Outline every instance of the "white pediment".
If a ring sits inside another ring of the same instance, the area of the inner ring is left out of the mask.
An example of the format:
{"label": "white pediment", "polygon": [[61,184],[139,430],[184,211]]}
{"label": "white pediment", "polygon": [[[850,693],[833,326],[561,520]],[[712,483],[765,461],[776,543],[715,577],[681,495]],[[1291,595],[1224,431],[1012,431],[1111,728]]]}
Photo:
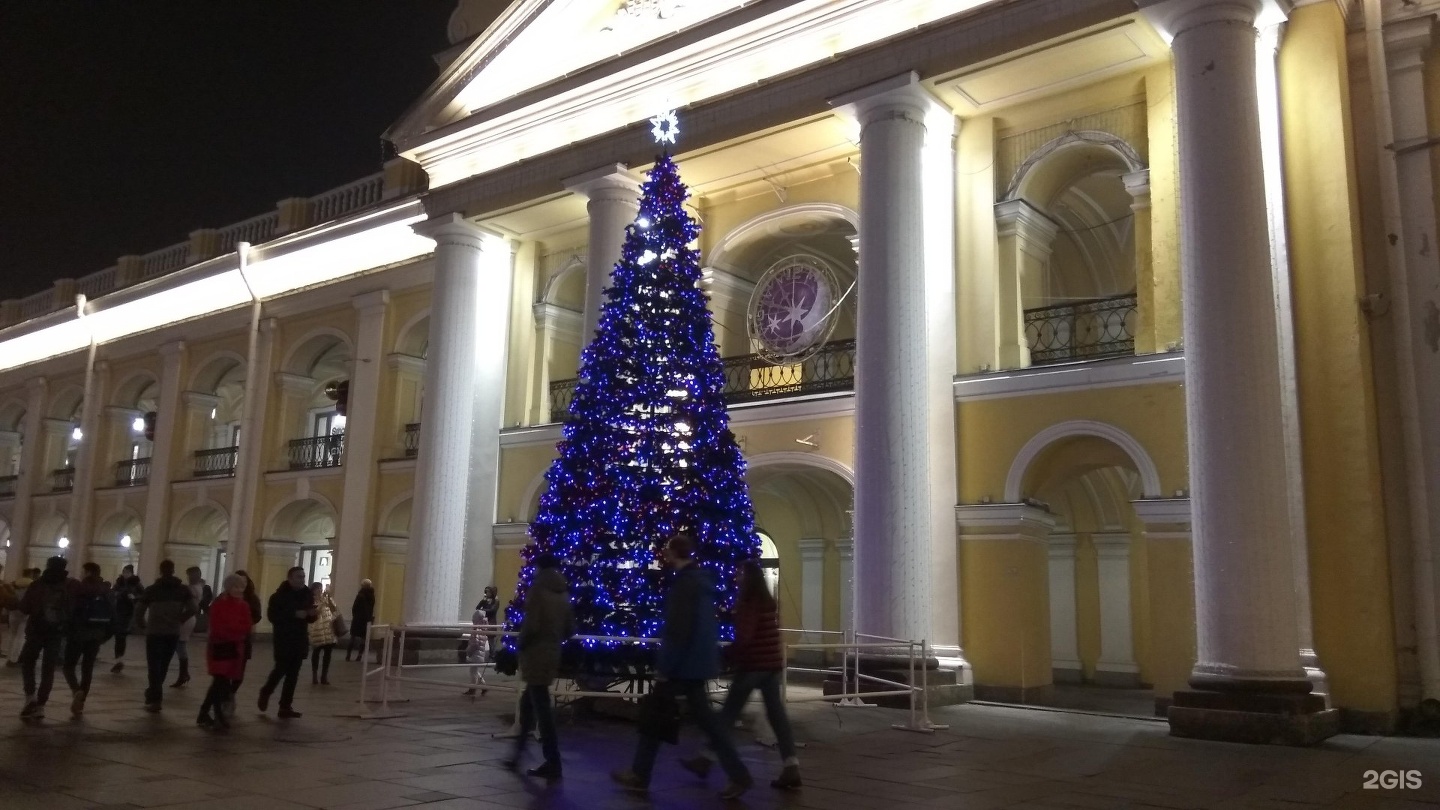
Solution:
{"label": "white pediment", "polygon": [[516,0],[455,60],[419,103],[387,134],[401,154],[421,164],[436,188],[640,122],[663,110],[697,104],[885,40],[998,0]]}

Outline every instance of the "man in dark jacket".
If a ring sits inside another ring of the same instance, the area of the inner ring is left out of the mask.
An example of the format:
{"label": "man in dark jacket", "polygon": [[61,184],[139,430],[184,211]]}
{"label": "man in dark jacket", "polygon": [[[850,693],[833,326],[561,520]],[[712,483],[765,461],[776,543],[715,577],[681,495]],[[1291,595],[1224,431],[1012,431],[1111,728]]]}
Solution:
{"label": "man in dark jacket", "polygon": [[112,673],[120,673],[124,667],[123,659],[127,649],[128,636],[131,631],[137,603],[144,590],[139,577],[134,574],[134,565],[126,564],[115,582],[112,591],[115,606],[114,649],[114,664],[111,669]]}
{"label": "man in dark jacket", "polygon": [[[25,640],[20,659],[26,701],[21,713],[22,718],[41,718],[53,684],[55,670],[60,662],[66,634],[73,616],[76,582],[68,577],[65,557],[56,556],[48,559],[44,571],[25,592],[19,609],[27,616]],[[41,669],[37,692],[36,664],[38,659]]]}
{"label": "man in dark jacket", "polygon": [[[710,574],[693,560],[695,542],[691,536],[681,533],[671,538],[664,549],[665,562],[677,571],[665,599],[665,618],[656,670],[656,689],[666,689],[676,696],[684,696],[696,721],[706,736],[730,782],[721,795],[727,799],[738,798],[754,783],[711,705],[705,684],[720,674],[715,585]],[[646,791],[661,740],[642,732],[631,770],[611,774],[615,781],[631,790]]]}
{"label": "man in dark jacket", "polygon": [[160,562],[158,579],[143,592],[136,605],[135,628],[145,633],[148,682],[145,697],[145,709],[152,713],[161,711],[164,684],[170,664],[176,653],[182,627],[197,611],[194,595],[188,586],[174,575],[175,566],[171,560]]}
{"label": "man in dark jacket", "polygon": [[282,718],[300,718],[302,714],[293,710],[292,704],[300,669],[308,656],[309,648],[308,625],[316,621],[318,610],[306,581],[306,570],[300,567],[292,567],[286,578],[268,600],[267,617],[273,627],[273,649],[275,666],[259,693],[258,707],[262,712],[267,711],[271,696],[283,679],[278,716]]}
{"label": "man in dark jacket", "polygon": [[543,764],[527,771],[528,775],[558,780],[562,774],[558,738],[552,715],[549,689],[559,675],[563,645],[574,633],[574,618],[565,577],[559,571],[554,557],[546,555],[536,560],[536,572],[525,603],[518,641],[519,674],[525,686],[520,705],[520,734],[516,739],[513,754],[506,762],[510,768],[518,767],[528,738],[538,723],[545,760]]}
{"label": "man in dark jacket", "polygon": [[370,627],[374,620],[375,610],[375,593],[372,581],[364,578],[352,603],[351,624],[351,636],[347,646],[346,661],[350,661],[353,652],[358,660],[363,658]]}
{"label": "man in dark jacket", "polygon": [[[91,684],[94,665],[101,646],[109,637],[114,628],[114,603],[109,584],[101,576],[100,566],[93,562],[87,562],[82,566],[83,576],[76,588],[75,611],[67,638],[64,660],[64,676],[73,693],[71,712],[77,716],[82,714]],[[80,670],[77,678],[77,664]]]}

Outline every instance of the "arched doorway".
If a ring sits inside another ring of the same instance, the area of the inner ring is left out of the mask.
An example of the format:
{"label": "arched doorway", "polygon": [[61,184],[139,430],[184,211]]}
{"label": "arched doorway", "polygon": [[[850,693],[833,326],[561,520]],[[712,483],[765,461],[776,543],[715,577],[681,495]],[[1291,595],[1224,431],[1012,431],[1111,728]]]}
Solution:
{"label": "arched doorway", "polygon": [[111,580],[127,565],[135,566],[144,581],[151,581],[156,575],[156,571],[142,571],[139,566],[142,536],[142,524],[138,515],[129,508],[114,511],[99,521],[93,542],[87,552],[91,559],[101,566],[102,576]]}
{"label": "arched doorway", "polygon": [[773,589],[780,604],[782,627],[812,632],[839,632],[853,627],[853,534],[851,521],[854,500],[853,477],[843,464],[802,453],[773,453],[751,458],[747,475],[757,525],[762,533],[762,563],[773,576]]}
{"label": "arched doorway", "polygon": [[1055,427],[1035,438],[1012,466],[1009,497],[1040,506],[1052,514],[1055,525],[1048,538],[1048,590],[1051,672],[1055,688],[1048,703],[1071,708],[1142,715],[1152,714],[1154,704],[1147,661],[1149,617],[1146,549],[1132,502],[1156,494],[1157,481],[1147,453],[1132,438],[1117,429],[1097,423],[1074,423]]}
{"label": "arched doorway", "polygon": [[228,561],[227,556],[229,526],[227,511],[217,503],[205,503],[187,509],[175,520],[171,533],[171,541],[166,547],[172,555],[179,553],[187,557],[186,563],[183,567],[177,559],[177,568],[186,568],[192,565],[200,567],[206,579],[217,585],[222,581]]}
{"label": "arched doorway", "polygon": [[333,548],[336,525],[336,513],[329,504],[314,498],[307,498],[290,502],[280,509],[272,519],[266,536],[294,544],[296,556],[291,564],[305,568],[308,581],[324,583],[329,588],[334,567]]}

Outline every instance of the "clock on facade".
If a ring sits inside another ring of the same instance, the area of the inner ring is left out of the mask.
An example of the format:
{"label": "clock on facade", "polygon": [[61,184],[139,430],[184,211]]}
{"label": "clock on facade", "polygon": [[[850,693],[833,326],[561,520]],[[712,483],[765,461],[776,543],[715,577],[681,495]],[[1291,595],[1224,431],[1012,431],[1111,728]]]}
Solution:
{"label": "clock on facade", "polygon": [[798,363],[823,346],[835,328],[838,285],[835,274],[827,262],[815,256],[795,255],[781,260],[769,268],[758,281],[750,302],[749,331],[752,345],[763,358],[778,363]]}

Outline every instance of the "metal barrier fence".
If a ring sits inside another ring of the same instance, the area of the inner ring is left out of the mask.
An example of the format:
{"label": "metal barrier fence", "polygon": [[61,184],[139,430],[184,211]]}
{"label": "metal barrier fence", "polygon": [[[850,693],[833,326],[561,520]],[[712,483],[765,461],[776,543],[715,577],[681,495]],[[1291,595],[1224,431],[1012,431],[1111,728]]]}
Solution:
{"label": "metal barrier fence", "polygon": [[[930,653],[928,642],[835,631],[782,630],[782,636],[840,638],[836,641],[786,643],[787,667],[783,673],[782,690],[786,703],[832,702],[838,707],[876,707],[867,698],[908,697],[907,722],[892,724],[895,729],[927,733],[949,727],[931,722],[928,712],[928,676]],[[373,625],[365,642],[360,689],[361,718],[375,719],[401,716],[392,712],[389,704],[406,700],[400,692],[401,685],[452,688],[469,685],[425,676],[426,672],[450,670],[480,671],[482,678],[474,687],[518,694],[517,682],[484,681],[483,674],[494,671],[495,662],[405,663],[405,651],[412,636],[462,641],[481,634],[493,640],[514,634],[497,625],[454,624],[450,625]],[[792,696],[789,689],[791,673],[839,676],[840,692],[831,694]],[[906,660],[908,684],[861,672],[861,660],[868,654]],[[636,691],[586,691],[571,679],[572,688],[550,687],[556,699],[590,698],[633,700],[642,696]],[[818,652],[825,656],[840,654],[840,667],[806,667],[789,664],[795,652]],[[571,640],[650,645],[659,644],[661,639],[578,635]],[[372,665],[372,643],[380,637],[379,660]],[[381,705],[378,715],[369,709],[372,702]],[[878,687],[863,691],[862,683]],[[712,686],[711,694],[725,691]]]}

